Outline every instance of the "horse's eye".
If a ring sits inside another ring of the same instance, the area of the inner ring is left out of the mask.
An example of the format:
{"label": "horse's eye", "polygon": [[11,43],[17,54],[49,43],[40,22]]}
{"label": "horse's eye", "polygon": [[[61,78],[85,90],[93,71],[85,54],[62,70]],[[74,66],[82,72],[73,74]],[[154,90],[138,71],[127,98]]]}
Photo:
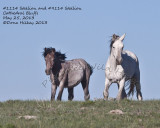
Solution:
{"label": "horse's eye", "polygon": [[113,48],[115,48],[114,46]]}

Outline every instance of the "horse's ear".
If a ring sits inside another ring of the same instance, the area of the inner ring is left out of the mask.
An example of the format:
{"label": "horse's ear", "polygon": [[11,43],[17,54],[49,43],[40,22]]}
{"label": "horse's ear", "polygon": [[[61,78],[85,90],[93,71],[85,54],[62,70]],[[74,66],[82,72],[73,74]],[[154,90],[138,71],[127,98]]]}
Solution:
{"label": "horse's ear", "polygon": [[115,34],[113,34],[112,37],[112,39],[116,39],[117,35]]}
{"label": "horse's ear", "polygon": [[126,35],[127,34],[123,34],[119,39],[121,41],[123,41]]}
{"label": "horse's ear", "polygon": [[47,49],[45,46],[44,50],[46,51]]}

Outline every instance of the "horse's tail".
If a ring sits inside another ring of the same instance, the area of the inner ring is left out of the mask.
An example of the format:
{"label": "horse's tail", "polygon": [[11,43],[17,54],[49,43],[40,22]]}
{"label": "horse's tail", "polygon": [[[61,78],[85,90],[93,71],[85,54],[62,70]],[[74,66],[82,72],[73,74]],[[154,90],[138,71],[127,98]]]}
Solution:
{"label": "horse's tail", "polygon": [[[129,81],[130,81],[130,84],[128,88],[129,89],[129,92],[127,93],[127,96],[130,96],[132,94],[132,97],[134,94],[136,90],[136,85],[137,85],[137,83],[139,83],[139,81],[137,81],[137,78],[135,74]],[[138,70],[138,73],[139,73],[139,61],[137,57],[137,70]],[[139,74],[138,74],[139,75]]]}
{"label": "horse's tail", "polygon": [[130,84],[128,88],[129,90],[127,94],[127,96],[130,96],[132,93],[132,97],[134,95],[136,84],[136,80],[133,78],[132,78],[128,81],[130,81]]}
{"label": "horse's tail", "polygon": [[93,71],[93,67],[89,64],[87,62],[87,65],[90,71],[90,75],[92,75]]}

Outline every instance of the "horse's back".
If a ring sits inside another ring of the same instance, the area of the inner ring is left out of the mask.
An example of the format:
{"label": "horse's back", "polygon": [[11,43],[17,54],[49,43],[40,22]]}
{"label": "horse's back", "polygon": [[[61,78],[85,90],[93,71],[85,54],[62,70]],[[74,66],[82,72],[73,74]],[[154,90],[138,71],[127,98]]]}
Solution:
{"label": "horse's back", "polygon": [[88,63],[83,59],[79,58],[81,59],[76,59],[68,60],[67,63],[69,63],[71,69],[72,68],[76,68],[80,70],[81,68],[81,70],[85,70]]}
{"label": "horse's back", "polygon": [[136,64],[138,62],[138,58],[137,57],[133,52],[125,50],[126,51],[123,51],[122,55],[128,55],[126,56],[133,58],[131,59],[135,60]]}
{"label": "horse's back", "polygon": [[125,75],[126,73],[127,78],[129,78],[133,77],[133,76],[137,70],[137,67],[139,70],[139,64],[137,56],[132,52],[130,51],[123,51],[122,55],[123,61],[122,62],[122,66],[124,69]]}
{"label": "horse's back", "polygon": [[68,87],[73,87],[80,83],[84,77],[87,66],[86,68],[87,64],[87,62],[83,59],[72,59],[74,60],[69,60],[65,62],[69,65],[68,68]]}

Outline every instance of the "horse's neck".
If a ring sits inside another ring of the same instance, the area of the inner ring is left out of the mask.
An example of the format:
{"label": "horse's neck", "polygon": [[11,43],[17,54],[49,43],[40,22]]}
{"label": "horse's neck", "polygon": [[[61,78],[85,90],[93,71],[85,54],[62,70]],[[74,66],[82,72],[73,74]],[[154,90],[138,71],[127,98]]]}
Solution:
{"label": "horse's neck", "polygon": [[116,59],[115,58],[112,54],[112,52],[109,58],[109,66],[111,71],[115,71],[117,67]]}
{"label": "horse's neck", "polygon": [[106,70],[106,74],[108,78],[108,79],[112,79],[112,82],[117,82],[117,80],[121,80],[124,76],[124,71],[121,65],[117,65],[115,57],[111,54],[109,57],[108,62],[107,60]]}
{"label": "horse's neck", "polygon": [[59,60],[56,60],[55,64],[52,70],[54,75],[56,74],[57,75],[62,67],[61,63],[62,64],[63,63]]}

